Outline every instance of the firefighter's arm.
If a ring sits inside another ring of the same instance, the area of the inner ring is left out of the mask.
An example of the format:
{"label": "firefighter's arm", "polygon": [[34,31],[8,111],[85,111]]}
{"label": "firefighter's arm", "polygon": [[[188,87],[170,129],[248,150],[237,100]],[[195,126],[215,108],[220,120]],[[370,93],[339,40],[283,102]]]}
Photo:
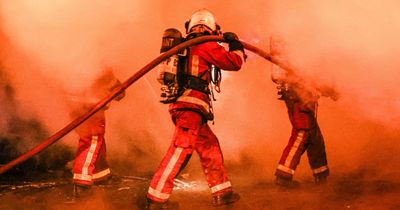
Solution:
{"label": "firefighter's arm", "polygon": [[[116,88],[120,87],[122,83],[118,79],[114,74],[112,68],[108,67],[109,68],[106,68],[105,72],[101,78],[100,77],[99,82],[103,83],[104,87],[105,87],[107,92],[111,92],[112,91]],[[118,95],[114,98],[115,101],[119,101],[123,98],[125,97],[125,91],[124,91]]]}
{"label": "firefighter's arm", "polygon": [[[207,42],[209,43],[204,43],[202,44],[200,49],[203,49],[196,52],[201,57],[208,63],[212,64],[221,69],[226,70],[232,71],[236,71],[240,70],[243,63],[243,53],[239,50],[237,50],[229,52],[222,46],[215,42]],[[192,51],[192,54],[196,53]]]}
{"label": "firefighter's arm", "polygon": [[322,85],[317,88],[317,89],[321,94],[322,96],[329,97],[333,100],[336,101],[340,98],[340,96],[339,92],[335,91],[337,90],[331,86]]}
{"label": "firefighter's arm", "polygon": [[223,33],[224,40],[228,42],[229,50],[231,52],[233,52],[238,54],[243,58],[241,59],[245,62],[247,58],[247,56],[245,53],[243,44],[240,42],[238,37],[235,33],[231,32],[227,32]]}

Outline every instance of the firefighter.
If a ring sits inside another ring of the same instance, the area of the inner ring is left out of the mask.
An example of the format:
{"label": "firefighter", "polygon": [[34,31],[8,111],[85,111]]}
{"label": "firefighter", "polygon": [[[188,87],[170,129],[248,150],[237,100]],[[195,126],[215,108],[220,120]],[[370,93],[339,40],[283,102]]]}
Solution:
{"label": "firefighter", "polygon": [[[273,64],[272,67],[271,78],[277,85],[279,98],[285,102],[287,108],[290,121],[292,126],[291,135],[288,143],[284,149],[275,172],[276,180],[277,185],[291,188],[296,187],[300,184],[292,179],[303,153],[307,152],[308,159],[313,173],[314,179],[316,184],[326,183],[329,171],[325,146],[324,139],[317,121],[317,114],[318,100],[320,96],[328,96],[337,101],[338,95],[334,90],[326,87],[315,87],[306,82],[302,79],[295,77],[289,72]],[[285,63],[284,57],[285,51],[285,43],[281,38],[275,37],[271,37],[270,48],[270,52],[272,56],[282,63]]]}
{"label": "firefighter", "polygon": [[[224,163],[222,152],[217,137],[210,128],[207,122],[213,119],[213,115],[211,103],[211,88],[209,88],[212,79],[211,72],[212,69],[221,69],[235,71],[239,70],[245,58],[244,50],[243,46],[234,33],[227,32],[222,35],[228,41],[229,47],[229,51],[216,42],[206,42],[189,48],[187,54],[187,67],[183,76],[182,89],[181,93],[174,102],[170,104],[169,109],[175,129],[171,144],[159,167],[152,178],[147,195],[147,209],[173,209],[177,208],[177,204],[168,201],[174,186],[174,179],[183,168],[189,160],[195,150],[199,155],[206,179],[211,190],[213,205],[218,206],[228,204],[239,200],[240,196],[232,191],[232,185],[228,178]],[[204,8],[195,12],[185,24],[186,32],[186,40],[196,37],[206,35],[221,35],[219,28],[212,13]]]}
{"label": "firefighter", "polygon": [[[105,111],[109,108],[107,107],[100,110],[79,126],[75,130],[79,137],[78,147],[73,166],[73,184],[74,182],[73,192],[74,198],[86,196],[91,194],[91,186],[95,183],[99,183],[111,178],[111,172],[106,159],[105,126]],[[76,93],[69,93],[68,102],[70,109],[70,115],[72,119],[74,119],[86,113],[90,108],[107,95],[114,89],[121,85],[121,83],[115,76],[111,68],[106,68],[87,90]],[[119,101],[125,96],[125,91],[117,96],[114,100]]]}

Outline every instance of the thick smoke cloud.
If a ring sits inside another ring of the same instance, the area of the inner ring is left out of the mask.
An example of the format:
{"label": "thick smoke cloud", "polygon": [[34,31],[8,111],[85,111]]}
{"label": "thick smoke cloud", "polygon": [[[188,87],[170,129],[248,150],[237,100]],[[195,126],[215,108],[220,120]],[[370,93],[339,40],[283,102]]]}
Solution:
{"label": "thick smoke cloud", "polygon": [[[4,36],[1,41],[3,48],[1,62],[12,83],[23,114],[38,117],[51,133],[68,123],[68,115],[63,100],[63,91],[86,88],[105,65],[114,68],[116,75],[123,81],[158,55],[163,30],[174,26],[183,32],[185,22],[195,10],[205,7],[214,12],[223,31],[235,31],[242,40],[268,50],[270,35],[277,34],[287,41],[288,59],[300,75],[318,83],[335,86],[342,96],[336,103],[326,98],[320,99],[319,119],[326,141],[329,159],[333,171],[350,171],[365,167],[378,171],[377,165],[383,166],[382,175],[394,173],[386,165],[400,160],[392,155],[400,150],[395,141],[399,134],[397,126],[400,116],[399,89],[395,80],[400,77],[398,69],[400,64],[396,57],[400,50],[397,38],[400,34],[400,16],[396,10],[400,4],[394,1],[345,1],[325,2],[308,0],[300,1],[232,1],[223,4],[213,1],[197,1],[185,4],[175,0],[154,2],[121,0],[105,1],[27,0],[23,1],[1,0],[0,23]],[[269,77],[270,63],[248,52],[249,58],[240,72],[223,74],[222,93],[218,95],[215,103],[216,121],[213,129],[220,139],[228,163],[239,163],[246,159],[262,172],[262,178],[270,178],[289,135],[290,129],[284,104],[276,99],[275,88]],[[148,151],[164,151],[169,143],[173,130],[166,107],[158,103],[159,87],[155,79],[156,71],[152,71],[128,89],[126,99],[112,105],[107,118],[107,136],[111,159],[117,157],[138,170],[154,170],[162,153],[142,157],[136,154],[154,154]],[[63,142],[75,146],[76,136],[72,133]],[[298,173],[310,175],[308,168],[303,166]]]}

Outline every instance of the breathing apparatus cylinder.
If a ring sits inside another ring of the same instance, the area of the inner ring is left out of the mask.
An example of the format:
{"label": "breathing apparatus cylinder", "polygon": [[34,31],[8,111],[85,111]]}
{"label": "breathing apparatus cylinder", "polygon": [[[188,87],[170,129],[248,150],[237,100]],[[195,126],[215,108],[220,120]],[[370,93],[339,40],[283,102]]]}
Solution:
{"label": "breathing apparatus cylinder", "polygon": [[274,64],[272,64],[271,71],[271,80],[275,83],[284,83],[287,78],[287,72],[285,70],[278,66]]}
{"label": "breathing apparatus cylinder", "polygon": [[[288,76],[288,72],[279,66],[275,64],[272,64],[271,71],[271,80],[275,83],[277,84],[278,95],[279,95],[278,99],[284,99],[284,96],[287,91],[289,87],[289,85],[287,82]],[[281,37],[275,35],[270,37],[270,53],[274,58],[279,60],[284,63],[286,63],[287,62],[285,58],[286,51],[285,47],[286,43],[285,42]]]}
{"label": "breathing apparatus cylinder", "polygon": [[278,91],[278,99],[282,100],[283,98],[284,100],[284,95],[288,88],[288,84],[286,83],[287,77],[287,72],[283,69],[277,65],[273,64],[272,63],[271,72],[271,78],[273,82],[277,85],[276,87]]}
{"label": "breathing apparatus cylinder", "polygon": [[[157,79],[162,85],[167,85],[171,83],[171,82],[175,82],[176,78],[178,63],[178,58],[179,58],[177,54],[175,54],[167,59],[160,63],[158,68],[159,72]],[[183,41],[183,38],[181,32],[176,29],[172,28],[165,30],[162,39],[162,43],[160,51],[160,53],[166,52],[167,51],[173,47],[179,44]]]}
{"label": "breathing apparatus cylinder", "polygon": [[[162,90],[161,97],[163,98],[162,103],[170,103],[175,99],[178,94],[179,90],[178,78],[179,58],[180,56],[176,53],[159,64],[158,69],[158,75],[157,79],[162,86],[161,89]],[[162,39],[162,43],[160,53],[164,53],[175,46],[183,42],[183,38],[182,33],[178,30],[174,28],[170,28],[165,30]]]}

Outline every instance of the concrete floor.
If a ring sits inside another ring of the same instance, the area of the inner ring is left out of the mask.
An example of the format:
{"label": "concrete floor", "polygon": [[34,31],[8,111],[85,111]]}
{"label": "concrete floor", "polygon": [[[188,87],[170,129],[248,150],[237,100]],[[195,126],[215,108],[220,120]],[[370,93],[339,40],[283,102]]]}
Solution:
{"label": "concrete floor", "polygon": [[[298,180],[302,183],[299,188],[288,190],[277,187],[272,180],[257,180],[249,181],[248,175],[244,176],[233,173],[231,177],[234,184],[234,190],[241,195],[241,200],[233,205],[216,208],[212,207],[210,194],[207,186],[202,178],[180,178],[171,197],[171,201],[179,202],[180,209],[187,210],[225,209],[240,210],[289,209],[287,210],[310,209],[386,209],[392,210],[400,209],[400,182],[379,179],[366,181],[359,176],[344,174],[331,176],[328,184],[324,186],[315,186],[312,180]],[[94,194],[86,199],[81,199],[71,202],[72,187],[68,172],[53,171],[32,176],[28,179],[3,176],[0,182],[0,209],[4,210],[15,209],[43,210],[86,209],[105,210],[144,209],[146,192],[151,176],[128,176],[116,175],[112,183],[93,187]]]}

